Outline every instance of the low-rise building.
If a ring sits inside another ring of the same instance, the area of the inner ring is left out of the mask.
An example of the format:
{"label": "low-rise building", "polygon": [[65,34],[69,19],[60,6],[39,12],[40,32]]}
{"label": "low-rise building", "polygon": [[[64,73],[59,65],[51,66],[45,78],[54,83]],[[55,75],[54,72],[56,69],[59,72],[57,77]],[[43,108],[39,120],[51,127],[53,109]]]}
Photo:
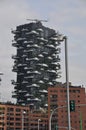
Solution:
{"label": "low-rise building", "polygon": [[12,104],[11,103],[7,103],[5,104],[0,104],[0,130],[20,130],[24,128],[24,130],[29,130],[29,122],[28,124],[29,120],[29,107],[25,106],[21,106]]}
{"label": "low-rise building", "polygon": [[[22,106],[9,103],[0,104],[0,130],[49,130],[50,120],[50,116],[51,118],[51,124],[52,130],[64,130],[68,128],[68,123],[67,106],[67,88],[64,86],[66,85],[58,85],[60,86],[50,87],[48,89],[48,111],[47,108],[33,109],[29,109],[29,106]],[[72,86],[70,83],[69,90],[70,101],[74,101],[75,103],[75,108],[70,112],[71,126],[71,130],[73,129],[76,130],[82,130],[80,129],[86,130],[86,113],[85,115],[86,107],[86,97],[85,88],[80,86]]]}
{"label": "low-rise building", "polygon": [[[50,116],[52,112],[53,113],[52,115],[51,122],[52,130],[58,129],[59,130],[64,130],[68,127],[68,123],[67,108],[67,89],[63,84],[62,86],[56,87],[49,87],[48,90],[48,110],[49,114],[48,116],[50,120]],[[75,102],[75,110],[70,112],[71,127],[73,127],[70,129],[81,130],[81,127],[84,130],[86,130],[86,113],[85,115],[86,109],[86,104],[85,106],[86,102],[85,93],[85,88],[84,88],[80,86],[72,86],[70,83],[69,92],[70,100]],[[83,104],[85,105],[80,105]]]}
{"label": "low-rise building", "polygon": [[41,108],[40,110],[35,110],[31,112],[30,111],[29,124],[29,130],[48,130],[48,111],[45,110]]}

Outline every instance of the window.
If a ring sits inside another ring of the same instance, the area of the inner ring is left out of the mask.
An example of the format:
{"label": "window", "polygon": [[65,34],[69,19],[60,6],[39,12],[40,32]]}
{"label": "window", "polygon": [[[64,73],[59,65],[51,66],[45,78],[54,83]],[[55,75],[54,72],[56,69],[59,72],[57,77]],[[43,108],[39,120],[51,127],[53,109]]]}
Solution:
{"label": "window", "polygon": [[86,120],[83,122],[86,123]]}
{"label": "window", "polygon": [[12,123],[8,122],[7,123],[8,126],[12,125],[13,127],[14,123],[10,122]]}
{"label": "window", "polygon": [[52,95],[52,98],[57,98],[57,95]]}
{"label": "window", "polygon": [[16,123],[16,126],[21,126],[21,123]]}
{"label": "window", "polygon": [[5,108],[4,107],[0,107],[0,110],[5,110]]}
{"label": "window", "polygon": [[60,92],[63,92],[63,90],[60,90]]}
{"label": "window", "polygon": [[76,93],[76,90],[73,90],[73,93]]}
{"label": "window", "polygon": [[8,117],[7,116],[7,120],[14,120],[14,118]]}
{"label": "window", "polygon": [[16,116],[20,116],[22,114],[17,113],[19,114],[16,114]]}
{"label": "window", "polygon": [[7,111],[14,111],[14,108],[9,108],[8,106]]}
{"label": "window", "polygon": [[80,93],[80,90],[76,90],[77,93]]}
{"label": "window", "polygon": [[21,112],[21,109],[20,108],[16,108],[16,112]]}
{"label": "window", "polygon": [[22,119],[20,118],[16,118],[16,121],[20,121]]}

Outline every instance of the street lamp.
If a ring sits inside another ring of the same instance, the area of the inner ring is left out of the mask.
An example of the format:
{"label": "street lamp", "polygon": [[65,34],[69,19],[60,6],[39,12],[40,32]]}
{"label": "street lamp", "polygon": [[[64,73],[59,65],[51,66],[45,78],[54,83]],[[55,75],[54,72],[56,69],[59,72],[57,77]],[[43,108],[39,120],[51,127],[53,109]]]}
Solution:
{"label": "street lamp", "polygon": [[69,93],[69,82],[68,69],[68,55],[67,42],[67,37],[65,36],[60,35],[58,38],[59,41],[64,41],[65,45],[65,72],[66,80],[67,94],[67,103],[68,117],[68,130],[71,130],[70,115],[70,106]]}
{"label": "street lamp", "polygon": [[[62,35],[57,35],[57,41],[63,42],[64,40],[65,48],[65,72],[66,80],[67,94],[67,103],[68,117],[68,130],[71,130],[70,117],[70,106],[69,93],[69,82],[68,69],[68,56],[67,43],[67,37]],[[51,130],[51,125],[49,129],[50,130]]]}
{"label": "street lamp", "polygon": [[24,130],[24,114],[26,114],[26,112],[24,111],[22,111],[22,130]]}
{"label": "street lamp", "polygon": [[[53,115],[55,111],[62,108],[66,108],[68,106],[60,106],[56,108],[51,112],[51,114],[49,120],[49,130],[51,130],[51,120]],[[68,127],[61,126],[57,126],[57,128],[63,128],[67,129]],[[76,130],[75,128],[71,127],[71,129]]]}
{"label": "street lamp", "polygon": [[51,130],[51,120],[53,115],[56,110],[61,108],[65,108],[67,106],[60,106],[56,108],[51,112],[49,120],[49,130]]}
{"label": "street lamp", "polygon": [[38,119],[38,130],[39,130],[39,123],[41,120],[42,119]]}

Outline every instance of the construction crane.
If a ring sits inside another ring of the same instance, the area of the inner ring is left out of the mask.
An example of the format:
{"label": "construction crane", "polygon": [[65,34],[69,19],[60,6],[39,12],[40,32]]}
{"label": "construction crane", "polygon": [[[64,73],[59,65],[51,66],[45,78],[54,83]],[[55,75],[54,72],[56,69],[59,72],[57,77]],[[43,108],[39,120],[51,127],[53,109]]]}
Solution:
{"label": "construction crane", "polygon": [[44,20],[32,19],[26,19],[30,21],[41,22],[48,22],[48,20]]}

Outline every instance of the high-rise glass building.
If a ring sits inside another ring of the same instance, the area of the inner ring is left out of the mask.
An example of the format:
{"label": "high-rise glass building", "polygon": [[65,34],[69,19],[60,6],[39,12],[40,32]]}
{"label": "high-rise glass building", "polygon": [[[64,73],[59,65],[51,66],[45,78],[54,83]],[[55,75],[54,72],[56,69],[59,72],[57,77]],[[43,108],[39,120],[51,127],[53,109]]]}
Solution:
{"label": "high-rise glass building", "polygon": [[60,43],[57,38],[58,38],[58,33],[54,30],[44,26],[42,24],[40,21],[35,21],[37,22],[27,23],[29,24],[20,25],[15,28],[17,29],[12,31],[12,32],[14,35],[14,39],[12,42],[12,46],[16,47],[17,52],[16,55],[14,55],[11,57],[15,60],[14,61],[13,71],[17,73],[16,80],[17,81],[12,80],[12,84],[14,85],[14,91],[13,98],[14,96],[17,100],[17,103],[20,104],[28,104],[32,107],[36,107],[36,108],[40,106],[47,107],[47,98],[48,90],[47,92],[48,87],[52,86],[56,87],[54,86],[58,83],[58,79],[60,76],[59,72],[60,68],[60,60],[59,56],[60,50],[60,46],[59,48]]}

